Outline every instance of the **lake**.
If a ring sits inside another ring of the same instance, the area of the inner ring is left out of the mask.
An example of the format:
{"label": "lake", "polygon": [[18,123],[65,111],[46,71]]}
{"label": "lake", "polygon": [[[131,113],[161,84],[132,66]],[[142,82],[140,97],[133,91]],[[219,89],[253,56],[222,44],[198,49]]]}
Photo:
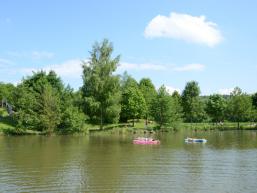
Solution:
{"label": "lake", "polygon": [[[85,136],[18,136],[0,136],[0,192],[88,192],[92,193],[103,192],[166,192],[182,193],[186,192],[209,193],[218,193],[257,192],[257,131],[219,131],[195,132],[183,130],[175,133],[162,133],[154,136],[161,140],[161,145],[133,145],[132,140],[137,134],[115,135],[107,133],[98,133]],[[188,136],[204,137],[209,141],[205,144],[186,144],[183,139]]]}

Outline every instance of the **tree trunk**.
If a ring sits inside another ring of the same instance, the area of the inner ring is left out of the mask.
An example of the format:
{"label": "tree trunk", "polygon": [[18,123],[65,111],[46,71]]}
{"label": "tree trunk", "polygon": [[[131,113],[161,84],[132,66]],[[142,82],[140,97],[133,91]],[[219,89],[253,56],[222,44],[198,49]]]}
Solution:
{"label": "tree trunk", "polygon": [[132,127],[134,127],[134,123],[135,121],[133,117]]}
{"label": "tree trunk", "polygon": [[103,128],[103,110],[101,106],[101,110],[100,121],[101,121],[100,124],[100,130],[104,129]]}
{"label": "tree trunk", "polygon": [[238,130],[240,126],[239,123],[238,121],[238,123]]}
{"label": "tree trunk", "polygon": [[145,125],[148,126],[148,116],[146,114]]}

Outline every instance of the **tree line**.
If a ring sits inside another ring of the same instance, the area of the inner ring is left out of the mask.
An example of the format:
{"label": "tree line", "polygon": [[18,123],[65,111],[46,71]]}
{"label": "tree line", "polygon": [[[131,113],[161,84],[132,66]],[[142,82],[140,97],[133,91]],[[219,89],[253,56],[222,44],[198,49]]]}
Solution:
{"label": "tree line", "polygon": [[196,81],[189,81],[181,94],[176,91],[171,94],[168,93],[164,85],[157,90],[152,82],[150,78],[143,78],[138,82],[131,76],[126,73],[119,75],[114,74],[119,64],[120,56],[112,57],[113,49],[112,43],[105,39],[101,43],[96,42],[93,46],[90,55],[89,61],[82,64],[83,72],[82,76],[83,82],[82,86],[78,91],[74,91],[70,86],[66,86],[54,71],[47,72],[41,71],[37,72],[33,72],[33,75],[26,77],[16,86],[10,84],[0,83],[0,101],[7,100],[12,105],[13,111],[13,118],[15,122],[17,130],[31,130],[40,131],[48,133],[57,132],[65,133],[78,132],[82,130],[85,123],[98,124],[102,130],[105,124],[132,121],[133,127],[135,119],[145,119],[146,127],[150,121],[155,121],[159,126],[159,128],[168,127],[176,127],[176,124],[182,122],[192,123],[199,122],[208,122],[219,123],[225,121],[237,122],[239,128],[239,122],[244,122],[248,121],[255,122],[257,119],[257,93],[250,95],[243,92],[237,86],[229,96],[214,94],[207,97],[200,96],[200,87]]}

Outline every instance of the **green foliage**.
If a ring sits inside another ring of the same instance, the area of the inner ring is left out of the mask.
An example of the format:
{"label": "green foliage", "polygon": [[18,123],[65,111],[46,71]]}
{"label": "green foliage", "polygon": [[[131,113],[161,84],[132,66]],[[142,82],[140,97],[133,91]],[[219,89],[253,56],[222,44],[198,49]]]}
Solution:
{"label": "green foliage", "polygon": [[184,118],[186,122],[200,122],[206,119],[206,114],[204,110],[204,105],[202,101],[200,100],[199,95],[200,93],[200,89],[197,82],[193,81],[187,83],[185,88],[182,94],[182,104],[183,108]]}
{"label": "green foliage", "polygon": [[152,79],[146,78],[142,78],[139,83],[139,86],[140,90],[144,97],[146,104],[146,109],[145,113],[146,123],[148,122],[147,120],[150,114],[150,110],[152,107],[152,105],[153,101],[157,94],[156,90],[151,80]]}
{"label": "green foliage", "polygon": [[227,105],[226,101],[221,95],[215,94],[210,96],[208,101],[207,103],[206,110],[209,116],[211,117],[212,121],[217,123],[218,122],[224,121],[225,117],[225,114]]}
{"label": "green foliage", "polygon": [[80,111],[77,107],[73,106],[68,106],[70,107],[66,108],[62,116],[62,121],[60,125],[59,130],[60,131],[63,133],[67,133],[78,132],[83,128],[85,121],[85,117],[84,113]]}
{"label": "green foliage", "polygon": [[34,93],[32,88],[30,88],[23,84],[20,84],[17,88],[16,93],[15,91],[15,96],[17,99],[15,102],[15,107],[16,111],[15,118],[16,119],[18,124],[17,127],[19,128],[37,130],[40,122],[38,115],[39,105],[38,99],[37,98],[38,96]]}
{"label": "green foliage", "polygon": [[[15,111],[16,109],[15,118],[17,121],[17,129],[40,131],[50,134],[55,130],[66,132],[67,130],[72,131],[76,131],[81,128],[81,123],[84,119],[74,103],[74,98],[72,89],[69,87],[64,88],[63,84],[60,78],[51,70],[47,75],[44,71],[40,71],[25,79],[23,81],[17,88],[15,94],[16,101],[15,102]],[[77,117],[73,117],[70,112],[74,112]]]}
{"label": "green foliage", "polygon": [[184,90],[183,91],[182,95],[182,99],[185,98],[192,98],[199,97],[200,93],[200,89],[198,83],[195,81],[189,81],[191,82],[187,82],[187,83]]}
{"label": "green foliage", "polygon": [[255,107],[253,108],[257,108],[257,91],[256,93],[252,95],[252,105]]}
{"label": "green foliage", "polygon": [[60,98],[58,95],[50,85],[45,85],[44,89],[43,87],[43,92],[41,96],[40,103],[39,117],[40,121],[39,124],[39,128],[43,131],[50,134],[51,133],[57,128],[60,123],[61,119],[60,99]]}
{"label": "green foliage", "polygon": [[13,84],[7,83],[7,84],[0,82],[0,103],[2,100],[6,100],[9,102],[7,103],[13,104],[14,100],[15,100],[14,97],[13,93],[14,93],[16,88]]}
{"label": "green foliage", "polygon": [[133,126],[134,124],[134,119],[137,118],[142,118],[145,114],[147,106],[146,105],[145,99],[140,89],[139,88],[137,81],[130,76],[126,73],[123,74],[121,85],[122,94],[121,107],[121,115],[120,117],[121,121],[127,122],[129,119],[133,119]]}
{"label": "green foliage", "polygon": [[120,85],[121,83],[121,88],[122,90],[129,87],[137,87],[139,86],[136,80],[125,71],[121,77],[121,81]]}
{"label": "green foliage", "polygon": [[251,97],[243,93],[242,92],[240,88],[236,87],[232,93],[230,98],[228,102],[227,115],[228,120],[238,122],[238,123],[241,121],[245,121],[249,120],[252,109],[252,104]]}
{"label": "green foliage", "polygon": [[[121,118],[123,121],[127,121],[128,119],[132,119],[139,118],[143,117],[146,110],[146,103],[143,95],[137,86],[129,85],[127,87],[123,89],[121,105],[122,105],[121,112]],[[133,122],[133,127],[134,125],[134,120]]]}
{"label": "green foliage", "polygon": [[165,88],[165,86],[161,86],[159,90],[158,91],[157,95],[153,102],[153,107],[151,111],[151,113],[154,118],[154,119],[161,129],[162,129],[163,126],[168,126],[175,122],[179,121],[180,117],[181,116],[179,112],[175,112],[178,110],[174,108],[175,104],[172,97],[169,95]]}
{"label": "green foliage", "polygon": [[83,81],[84,83],[82,89],[84,112],[90,117],[91,121],[99,122],[102,129],[104,123],[113,122],[117,122],[119,118],[120,108],[120,98],[121,96],[119,80],[119,76],[114,75],[112,74],[116,69],[119,62],[119,56],[113,59],[111,57],[113,50],[112,44],[107,40],[105,39],[101,44],[95,43],[90,54],[92,55],[89,62],[83,64]]}
{"label": "green foliage", "polygon": [[[62,81],[53,70],[48,73],[43,71],[33,72],[33,76],[25,77],[17,87],[11,84],[7,84],[0,82],[0,101],[5,98],[15,112],[10,117],[5,109],[0,109],[0,126],[5,128],[9,127],[5,132],[19,134],[44,132],[49,134],[55,131],[65,133],[78,132],[85,128],[85,120],[90,119],[91,123],[99,123],[102,130],[104,124],[114,124],[119,121],[126,122],[131,119],[137,119],[145,118],[147,124],[149,118],[153,118],[160,127],[177,125],[183,117],[185,122],[195,123],[199,123],[200,127],[205,129],[210,126],[208,123],[201,124],[207,117],[207,113],[213,122],[229,121],[238,122],[239,129],[239,122],[253,121],[257,121],[257,93],[250,96],[242,92],[240,88],[236,87],[230,96],[213,95],[209,96],[200,96],[200,89],[196,81],[192,81],[187,83],[181,96],[177,91],[170,96],[163,85],[157,92],[150,78],[142,78],[139,83],[125,72],[121,77],[113,74],[117,68],[120,59],[120,55],[112,59],[113,46],[106,38],[103,42],[94,44],[90,53],[90,58],[88,62],[83,62],[83,86],[79,91],[75,92],[69,86],[65,87]],[[145,124],[141,122],[139,126],[145,128]],[[233,123],[228,126],[230,128],[234,127]],[[95,126],[87,124],[91,127]]]}
{"label": "green foliage", "polygon": [[172,108],[174,113],[174,119],[173,117],[174,122],[180,122],[182,121],[183,113],[183,108],[181,104],[181,98],[180,94],[176,91],[174,92],[173,92],[172,96],[173,104]]}

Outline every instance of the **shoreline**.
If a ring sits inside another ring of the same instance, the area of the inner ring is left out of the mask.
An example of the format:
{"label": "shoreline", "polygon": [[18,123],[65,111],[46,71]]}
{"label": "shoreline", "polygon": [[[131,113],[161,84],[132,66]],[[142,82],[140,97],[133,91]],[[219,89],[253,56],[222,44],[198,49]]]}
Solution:
{"label": "shoreline", "polygon": [[[131,133],[136,134],[151,134],[162,133],[179,132],[187,130],[190,131],[199,132],[220,131],[236,131],[234,130],[243,131],[257,131],[257,129],[256,125],[252,126],[243,126],[239,128],[235,127],[207,127],[206,124],[203,128],[203,126],[198,126],[187,127],[179,126],[179,128],[167,128],[159,129],[152,127],[145,128],[131,127],[120,127],[116,126],[110,127],[105,127],[107,128],[101,130],[94,127],[90,128],[91,129],[88,128],[79,132],[69,133],[61,132],[59,131],[51,133],[50,134],[44,131],[24,130],[15,130],[15,128],[14,127],[10,128],[1,128],[0,133],[1,136],[18,136],[39,135],[51,136],[62,135],[89,135],[95,133],[100,133],[121,134],[127,134]],[[184,124],[183,122],[182,125]]]}

